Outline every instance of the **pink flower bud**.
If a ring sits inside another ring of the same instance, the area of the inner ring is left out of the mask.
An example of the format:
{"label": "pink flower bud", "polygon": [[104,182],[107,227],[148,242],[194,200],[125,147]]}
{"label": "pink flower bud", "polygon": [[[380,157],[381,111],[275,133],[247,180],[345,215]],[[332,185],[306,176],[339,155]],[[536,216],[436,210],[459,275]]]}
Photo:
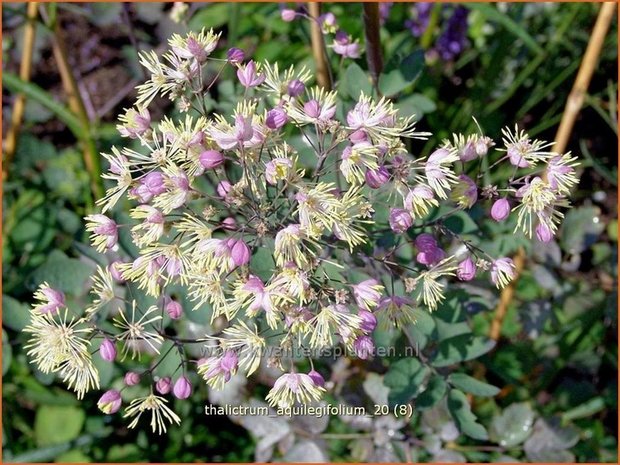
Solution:
{"label": "pink flower bud", "polygon": [[250,250],[243,240],[236,240],[231,248],[231,255],[232,259],[236,266],[242,266],[249,263],[251,254]]}
{"label": "pink flower bud", "polygon": [[243,50],[239,48],[233,47],[228,50],[227,55],[227,59],[229,63],[234,64],[242,62],[245,58],[245,54]]}
{"label": "pink flower bud", "polygon": [[362,335],[355,340],[353,344],[353,348],[356,355],[361,359],[365,360],[371,357],[375,350],[375,346],[373,340],[368,336]]}
{"label": "pink flower bud", "polygon": [[536,235],[538,240],[544,243],[547,243],[551,241],[553,237],[553,232],[547,225],[543,223],[539,223],[536,228]]}
{"label": "pink flower bud", "polygon": [[377,325],[377,320],[374,314],[366,310],[360,309],[358,315],[362,320],[360,327],[361,330],[367,333],[373,332]]}
{"label": "pink flower bud", "polygon": [[232,217],[228,217],[223,220],[222,219],[221,225],[223,229],[232,231],[236,230],[237,226],[236,220]]}
{"label": "pink flower bud", "polygon": [[116,357],[117,353],[115,345],[112,340],[108,338],[104,338],[99,348],[99,352],[103,360],[110,362],[114,361]]}
{"label": "pink flower bud", "polygon": [[396,233],[402,233],[411,227],[413,223],[413,219],[408,211],[403,209],[397,208],[391,208],[390,211],[389,220],[390,228]]}
{"label": "pink flower bud", "polygon": [[346,45],[351,42],[350,41],[349,35],[344,31],[342,30],[338,30],[335,35],[334,38],[335,43],[339,45]]}
{"label": "pink flower bud", "polygon": [[192,390],[192,386],[187,377],[184,375],[177,379],[174,385],[173,390],[173,394],[176,398],[181,399],[187,399],[191,394]]}
{"label": "pink flower bud", "polygon": [[172,320],[173,319],[177,320],[176,319],[180,318],[183,312],[183,309],[180,303],[171,299],[169,299],[165,307],[165,310]]}
{"label": "pink flower bud", "polygon": [[381,298],[381,293],[379,292],[380,286],[379,282],[374,279],[370,279],[363,281],[356,285],[353,285],[353,295],[358,306],[365,310],[369,310],[369,308],[377,305]]}
{"label": "pink flower bud", "polygon": [[368,169],[365,174],[366,184],[373,189],[378,189],[390,180],[390,175],[388,171],[384,166],[380,166],[378,169],[374,170]]}
{"label": "pink flower bud", "polygon": [[311,370],[308,374],[308,375],[311,379],[314,385],[318,387],[324,387],[325,385],[325,380],[322,375],[318,372],[314,370]]}
{"label": "pink flower bud", "polygon": [[225,160],[223,155],[219,152],[215,150],[208,150],[201,153],[199,157],[199,161],[203,168],[208,169],[213,169],[222,165]]}
{"label": "pink flower bud", "polygon": [[439,262],[445,258],[446,254],[439,246],[419,252],[416,256],[418,263],[426,265],[431,266]]}
{"label": "pink flower bud", "polygon": [[349,140],[354,144],[360,143],[363,142],[368,142],[368,137],[366,133],[363,129],[358,129],[349,135]]}
{"label": "pink flower bud", "polygon": [[112,414],[117,412],[120,408],[122,402],[120,392],[117,390],[112,389],[105,392],[100,398],[97,404],[98,408],[105,414]]}
{"label": "pink flower bud", "polygon": [[172,382],[170,377],[163,377],[158,380],[155,385],[156,391],[160,394],[164,395],[169,393],[172,387]]}
{"label": "pink flower bud", "polygon": [[128,386],[132,386],[137,385],[140,381],[140,376],[138,373],[130,371],[125,374],[124,379],[124,383]]}
{"label": "pink flower bud", "polygon": [[281,19],[286,22],[291,22],[295,19],[296,15],[296,11],[292,9],[288,9],[286,8],[281,10]]}
{"label": "pink flower bud", "polygon": [[285,111],[281,107],[277,107],[270,110],[267,114],[265,121],[266,126],[270,129],[274,130],[282,128],[288,121],[288,117]]}
{"label": "pink flower bud", "polygon": [[310,100],[304,104],[304,113],[311,118],[318,118],[320,114],[320,105],[318,101],[313,99]]}
{"label": "pink flower bud", "polygon": [[221,198],[226,199],[232,187],[231,183],[225,180],[223,180],[217,185],[217,189],[216,189],[218,194]]}
{"label": "pink flower bud", "polygon": [[304,83],[300,80],[299,79],[295,79],[290,81],[287,87],[287,93],[292,97],[296,97],[300,95],[304,92],[305,88],[305,87]]}
{"label": "pink flower bud", "polygon": [[500,222],[506,219],[510,212],[510,205],[507,199],[498,199],[493,203],[491,210],[491,216],[495,221]]}
{"label": "pink flower bud", "polygon": [[476,273],[476,266],[474,262],[471,257],[467,257],[467,258],[459,263],[456,273],[458,279],[462,281],[470,281],[475,277]]}

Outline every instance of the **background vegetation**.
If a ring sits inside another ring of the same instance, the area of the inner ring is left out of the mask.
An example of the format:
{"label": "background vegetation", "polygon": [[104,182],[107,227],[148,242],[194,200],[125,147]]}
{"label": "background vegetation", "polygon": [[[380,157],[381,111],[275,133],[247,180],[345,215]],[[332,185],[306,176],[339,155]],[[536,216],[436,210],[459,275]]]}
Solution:
{"label": "background vegetation", "polygon": [[[616,461],[617,455],[617,23],[613,23],[568,147],[582,162],[580,183],[558,240],[544,246],[525,243],[512,234],[513,224],[495,224],[479,207],[461,216],[460,232],[474,236],[478,226],[497,238],[487,247],[508,256],[524,245],[528,257],[496,343],[445,361],[446,365],[462,361],[459,371],[500,387],[500,392],[478,392],[469,385],[460,389],[477,394],[471,407],[459,412],[460,391],[453,388],[447,402],[432,399],[441,389],[426,388],[410,420],[383,417],[362,425],[343,418],[285,421],[204,417],[204,403],[225,403],[202,385],[193,402],[176,401],[175,409],[185,419],[161,439],[144,430],[128,430],[117,418],[104,416],[96,409],[97,392],[81,401],[27,363],[20,331],[27,323],[27,310],[33,291],[43,280],[61,288],[74,303],[86,302],[88,278],[97,259],[81,224],[100,188],[96,154],[122,142],[115,130],[115,115],[132,103],[134,86],[143,78],[135,49],[159,49],[171,32],[212,27],[223,32],[223,46],[239,46],[258,59],[313,66],[308,20],[282,21],[278,4],[190,4],[187,24],[175,24],[169,17],[170,4],[83,4],[44,5],[37,12],[31,84],[17,78],[24,55],[24,33],[28,25],[26,4],[3,4],[3,135],[8,134],[18,92],[28,96],[15,153],[3,162],[3,365],[3,456],[5,461],[196,461],[309,460],[524,461]],[[466,49],[449,62],[427,53],[440,36],[456,5],[435,6],[427,33],[414,38],[405,22],[412,17],[411,4],[395,4],[382,23],[381,44],[386,65],[378,84],[381,92],[394,97],[403,112],[420,115],[419,127],[434,134],[426,150],[453,132],[474,131],[473,115],[487,134],[497,139],[502,125],[518,123],[536,137],[552,141],[599,8],[597,4],[469,4]],[[491,287],[471,288],[453,296],[449,303],[407,335],[428,351],[454,337],[481,338],[487,335],[499,294]],[[399,385],[398,376],[417,371],[410,360],[388,360],[338,365],[344,390],[332,402],[384,403],[398,392],[409,400],[415,387]],[[358,60],[329,59],[341,83],[339,90],[352,100],[361,90],[370,90],[364,54]],[[364,44],[361,4],[329,4],[341,27]],[[208,101],[211,109],[224,111],[231,106],[232,76],[224,76]],[[72,103],[62,79],[63,55],[75,79],[82,108]],[[103,385],[118,381],[125,371],[119,366],[101,363]],[[252,394],[252,386],[239,386],[225,395]],[[53,50],[64,43],[64,55]]]}

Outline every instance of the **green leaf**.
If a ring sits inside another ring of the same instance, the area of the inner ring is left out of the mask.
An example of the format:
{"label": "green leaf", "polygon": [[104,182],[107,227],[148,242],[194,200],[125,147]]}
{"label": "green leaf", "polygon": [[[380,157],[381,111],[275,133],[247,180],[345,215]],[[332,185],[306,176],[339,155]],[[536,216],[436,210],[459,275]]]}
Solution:
{"label": "green leaf", "polygon": [[446,382],[442,376],[438,375],[433,375],[430,379],[425,390],[417,397],[415,405],[416,409],[423,410],[430,408],[437,404],[445,395],[448,387]]}
{"label": "green leaf", "polygon": [[529,33],[506,14],[499,11],[496,6],[484,3],[468,3],[467,8],[473,11],[477,11],[491,21],[495,21],[504,27],[513,34],[523,40],[524,44],[534,52],[537,54],[545,53],[536,40]]}
{"label": "green leaf", "polygon": [[423,365],[415,358],[400,359],[392,365],[384,378],[384,385],[390,388],[388,399],[389,405],[401,404],[405,404],[415,397],[421,392],[424,380],[429,372],[429,368]]}
{"label": "green leaf", "polygon": [[57,118],[67,125],[67,126],[78,138],[82,138],[84,131],[82,125],[74,114],[63,105],[54,100],[53,96],[37,85],[29,82],[25,82],[13,73],[5,72],[2,76],[2,82],[4,87],[14,93],[23,93],[27,99],[31,99],[41,104],[55,114]]}
{"label": "green leaf", "polygon": [[344,78],[342,82],[346,94],[347,94],[356,101],[362,92],[366,95],[370,95],[372,92],[372,85],[367,73],[363,71],[361,67],[355,63],[351,63],[345,72]]}
{"label": "green leaf", "polygon": [[70,258],[63,252],[59,250],[54,250],[50,254],[44,264],[36,270],[30,277],[28,281],[30,286],[35,287],[46,281],[51,287],[75,296],[79,296],[83,294],[85,290],[85,286],[93,271],[91,267],[77,259]]}
{"label": "green leaf", "polygon": [[398,109],[399,116],[406,117],[414,116],[416,121],[420,120],[425,114],[431,113],[436,110],[436,105],[434,101],[423,94],[415,93],[401,100],[394,106]]}
{"label": "green leaf", "polygon": [[591,416],[601,411],[605,408],[605,403],[603,397],[595,397],[578,406],[563,413],[561,418],[563,423],[573,420],[584,418]]}
{"label": "green leaf", "polygon": [[30,307],[7,295],[3,294],[2,297],[2,324],[11,329],[16,331],[20,331],[30,323]]}
{"label": "green leaf", "polygon": [[483,440],[488,440],[488,435],[484,427],[477,422],[477,418],[472,412],[466,396],[461,390],[452,389],[448,395],[448,408],[460,431],[464,434],[474,439]]}
{"label": "green leaf", "polygon": [[270,279],[275,268],[275,262],[269,247],[259,247],[252,256],[249,264],[251,272],[265,282]]}
{"label": "green leaf", "polygon": [[448,377],[448,382],[455,387],[469,393],[479,396],[496,396],[500,391],[500,389],[496,387],[478,380],[463,373],[453,373]]}
{"label": "green leaf", "polygon": [[77,438],[81,431],[85,419],[85,415],[84,411],[77,407],[67,406],[54,406],[44,405],[38,408],[35,418],[35,435],[38,446],[45,446],[62,443]]}
{"label": "green leaf", "polygon": [[441,341],[439,345],[437,353],[432,361],[432,365],[436,367],[443,367],[469,360],[475,359],[488,352],[495,346],[495,341],[485,337],[477,337],[470,334],[463,334]]}
{"label": "green leaf", "polygon": [[56,457],[55,462],[60,463],[90,463],[91,459],[81,451],[76,449],[73,449],[62,454]]}
{"label": "green leaf", "polygon": [[383,95],[390,96],[397,94],[414,83],[420,75],[424,67],[425,62],[423,50],[416,50],[401,61],[399,56],[396,57],[387,64],[384,72],[379,77],[379,90]]}
{"label": "green leaf", "polygon": [[229,5],[226,3],[213,3],[206,8],[200,9],[197,13],[193,15],[189,22],[189,28],[194,31],[199,30],[202,28],[218,28],[227,23],[229,12]]}
{"label": "green leaf", "polygon": [[535,412],[531,408],[529,404],[524,402],[512,404],[501,413],[493,418],[489,431],[490,439],[497,443],[503,447],[512,447],[524,442],[531,433],[535,416]]}

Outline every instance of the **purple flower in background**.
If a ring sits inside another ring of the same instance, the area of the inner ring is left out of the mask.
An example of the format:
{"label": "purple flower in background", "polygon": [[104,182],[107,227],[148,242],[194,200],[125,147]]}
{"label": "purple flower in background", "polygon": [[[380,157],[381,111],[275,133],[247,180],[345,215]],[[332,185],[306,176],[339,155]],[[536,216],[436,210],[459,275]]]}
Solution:
{"label": "purple flower in background", "polygon": [[389,18],[389,15],[393,5],[393,2],[382,2],[380,3],[379,4],[379,8],[380,20],[382,24]]}
{"label": "purple flower in background", "polygon": [[405,22],[405,26],[409,28],[414,37],[419,37],[423,35],[429,23],[431,11],[433,7],[433,3],[429,2],[421,2],[415,4],[411,9],[413,17]]}
{"label": "purple flower in background", "polygon": [[467,20],[469,11],[463,6],[456,7],[445,28],[435,44],[435,49],[443,60],[448,61],[452,60],[462,52],[467,44]]}

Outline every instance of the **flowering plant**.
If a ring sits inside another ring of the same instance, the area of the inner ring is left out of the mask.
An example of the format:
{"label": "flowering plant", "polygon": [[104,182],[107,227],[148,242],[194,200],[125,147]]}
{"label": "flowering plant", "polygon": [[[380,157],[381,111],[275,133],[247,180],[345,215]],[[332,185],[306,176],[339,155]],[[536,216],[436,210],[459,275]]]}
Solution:
{"label": "flowering plant", "polygon": [[[515,232],[545,243],[553,238],[567,206],[569,189],[577,183],[574,156],[554,153],[548,143],[531,139],[525,131],[504,129],[504,140],[495,142],[483,134],[456,134],[424,158],[413,143],[431,135],[416,130],[414,117],[401,117],[391,101],[363,93],[347,108],[337,92],[312,85],[311,73],[304,68],[280,70],[277,63],[248,61],[243,50],[231,48],[224,59],[212,58],[219,35],[205,31],[170,37],[168,50],[161,58],[154,52],[142,53],[141,62],[151,77],[138,87],[137,104],[119,117],[119,134],[137,144],[102,154],[109,163],[107,194],[98,202],[102,212],[85,217],[94,247],[109,257],[110,266],[100,266],[93,278],[92,304],[75,316],[67,308],[63,294],[43,283],[35,295],[37,302],[31,311],[29,355],[43,373],[57,373],[78,396],[102,387],[92,354],[94,349],[105,362],[132,360],[123,385],[106,390],[97,404],[106,415],[116,413],[126,401],[124,413],[133,428],[148,410],[153,431],[165,432],[168,425],[182,420],[168,405],[168,393],[181,400],[192,396],[194,372],[213,389],[223,389],[238,372],[247,378],[265,365],[281,373],[265,398],[272,408],[320,401],[330,386],[309,357],[310,370],[302,370],[291,350],[308,347],[314,357],[338,345],[363,360],[375,353],[375,330],[402,331],[444,302],[448,287],[487,276],[498,289],[508,285],[516,271],[511,258],[491,256],[483,247],[449,227],[449,219],[479,203],[497,222],[516,216]],[[204,100],[225,68],[233,68],[242,92],[231,114],[209,114]],[[177,103],[180,114],[153,122],[148,106],[161,95]],[[190,313],[207,314],[210,331],[197,335],[183,334],[181,323]],[[512,165],[512,175],[504,184],[481,184],[497,165]],[[158,377],[154,370],[176,352],[179,362],[172,377]],[[131,208],[126,222],[111,213],[123,205]],[[118,247],[124,236],[134,246],[135,257]],[[144,393],[127,399],[131,386],[149,386]],[[217,70],[208,80],[210,65]],[[145,354],[148,366],[139,366]]]}

